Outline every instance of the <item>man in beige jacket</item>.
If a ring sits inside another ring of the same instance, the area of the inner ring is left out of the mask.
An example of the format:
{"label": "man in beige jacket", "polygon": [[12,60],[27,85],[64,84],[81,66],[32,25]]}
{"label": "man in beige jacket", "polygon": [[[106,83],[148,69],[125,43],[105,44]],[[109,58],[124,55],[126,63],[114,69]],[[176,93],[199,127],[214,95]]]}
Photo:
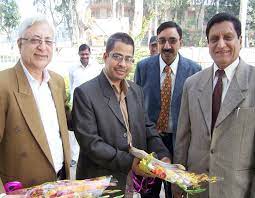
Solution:
{"label": "man in beige jacket", "polygon": [[66,114],[67,110],[66,103],[65,87],[63,78],[57,74],[46,69],[52,58],[54,42],[54,32],[52,27],[46,18],[37,17],[27,19],[21,24],[18,41],[17,42],[21,56],[19,61],[14,67],[0,72],[0,178],[3,184],[13,181],[20,181],[24,187],[28,187],[59,179],[64,179],[69,178],[69,171],[70,155]]}

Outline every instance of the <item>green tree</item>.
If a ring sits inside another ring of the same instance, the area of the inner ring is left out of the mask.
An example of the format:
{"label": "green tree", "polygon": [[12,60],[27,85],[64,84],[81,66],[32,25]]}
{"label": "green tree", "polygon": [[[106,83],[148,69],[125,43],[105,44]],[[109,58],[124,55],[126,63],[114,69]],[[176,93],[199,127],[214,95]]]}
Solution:
{"label": "green tree", "polygon": [[18,11],[18,7],[15,1],[13,0],[0,0],[0,30],[6,33],[8,41],[11,41],[11,34],[16,27],[18,26],[20,18],[20,15]]}

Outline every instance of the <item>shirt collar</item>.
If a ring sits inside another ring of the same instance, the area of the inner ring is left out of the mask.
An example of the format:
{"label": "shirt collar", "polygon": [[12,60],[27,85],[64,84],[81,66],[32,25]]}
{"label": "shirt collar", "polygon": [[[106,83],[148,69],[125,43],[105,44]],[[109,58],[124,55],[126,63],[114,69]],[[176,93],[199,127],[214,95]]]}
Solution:
{"label": "shirt collar", "polygon": [[[227,77],[228,81],[231,81],[234,75],[236,69],[238,65],[240,60],[239,61],[239,56],[235,61],[224,69],[226,77]],[[213,70],[214,68],[214,77],[215,79],[215,74],[216,72],[219,68],[214,62]]]}
{"label": "shirt collar", "polygon": [[[179,53],[177,53],[177,55],[175,59],[170,66],[171,68],[171,72],[175,75],[176,75],[178,66],[179,58]],[[160,74],[162,74],[166,65],[166,64],[162,58],[161,53],[159,57],[160,69]]]}
{"label": "shirt collar", "polygon": [[123,91],[124,94],[127,95],[127,92],[130,85],[129,84],[127,80],[125,79],[122,80],[120,86],[120,90],[116,87],[107,74],[107,71],[106,73],[105,68],[103,68],[103,71],[108,81],[114,90],[115,91],[119,94]]}
{"label": "shirt collar", "polygon": [[[24,72],[26,76],[29,81],[29,82],[33,82],[37,81],[29,72],[26,67],[25,67],[23,62],[21,58],[20,61],[20,62]],[[43,80],[42,82],[48,83],[49,79],[50,81],[50,76],[48,70],[45,68],[43,71]]]}

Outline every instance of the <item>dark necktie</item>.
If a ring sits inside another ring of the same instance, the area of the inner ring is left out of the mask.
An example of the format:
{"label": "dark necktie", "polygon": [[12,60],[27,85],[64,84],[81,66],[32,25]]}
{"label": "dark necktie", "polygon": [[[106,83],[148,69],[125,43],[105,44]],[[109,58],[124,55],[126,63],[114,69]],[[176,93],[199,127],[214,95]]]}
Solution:
{"label": "dark necktie", "polygon": [[225,73],[224,70],[217,70],[215,75],[218,76],[218,79],[216,84],[214,88],[212,99],[212,117],[211,132],[213,132],[214,126],[217,119],[218,114],[220,109],[221,104],[222,96],[223,85],[222,78]]}
{"label": "dark necktie", "polygon": [[157,129],[159,133],[167,131],[169,118],[170,103],[171,99],[171,69],[169,65],[165,66],[164,71],[166,74],[165,78],[162,85],[161,92],[161,108],[158,120],[157,121]]}

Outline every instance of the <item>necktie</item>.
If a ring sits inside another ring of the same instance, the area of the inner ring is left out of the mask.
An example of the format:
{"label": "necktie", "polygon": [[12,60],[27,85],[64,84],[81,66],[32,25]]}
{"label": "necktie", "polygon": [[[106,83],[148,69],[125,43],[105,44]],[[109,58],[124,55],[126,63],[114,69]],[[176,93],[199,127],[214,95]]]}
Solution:
{"label": "necktie", "polygon": [[158,120],[157,121],[157,129],[159,133],[164,132],[166,132],[168,127],[169,114],[171,97],[171,69],[169,65],[165,66],[164,71],[166,74],[165,78],[162,85],[161,92],[161,108]]}
{"label": "necktie", "polygon": [[220,109],[222,96],[223,85],[222,78],[225,73],[224,70],[217,70],[216,72],[216,76],[218,76],[218,79],[213,92],[212,101],[212,117],[211,132],[213,132],[214,126],[217,119],[218,114]]}

